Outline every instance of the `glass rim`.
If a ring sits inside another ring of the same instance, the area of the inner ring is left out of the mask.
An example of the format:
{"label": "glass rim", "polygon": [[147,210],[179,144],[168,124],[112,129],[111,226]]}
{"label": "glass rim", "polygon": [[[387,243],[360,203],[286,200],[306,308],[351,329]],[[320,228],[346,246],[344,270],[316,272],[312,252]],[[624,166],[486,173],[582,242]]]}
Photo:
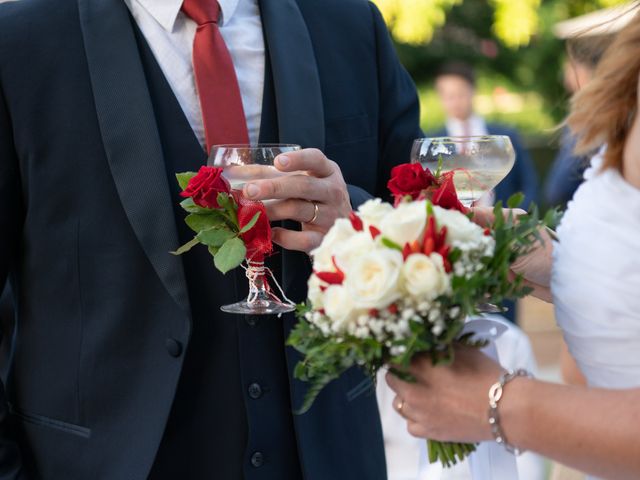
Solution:
{"label": "glass rim", "polygon": [[262,144],[225,144],[213,145],[210,150],[212,151],[215,149],[234,149],[238,150],[242,149],[245,150],[258,150],[270,148],[285,148],[302,149],[301,145],[295,144],[289,144],[267,143]]}
{"label": "glass rim", "polygon": [[506,135],[477,135],[475,136],[447,136],[425,137],[414,140],[414,145],[420,144],[437,142],[440,143],[453,143],[451,144],[473,142],[480,143],[482,142],[487,143],[499,139],[501,140],[510,139],[510,137]]}

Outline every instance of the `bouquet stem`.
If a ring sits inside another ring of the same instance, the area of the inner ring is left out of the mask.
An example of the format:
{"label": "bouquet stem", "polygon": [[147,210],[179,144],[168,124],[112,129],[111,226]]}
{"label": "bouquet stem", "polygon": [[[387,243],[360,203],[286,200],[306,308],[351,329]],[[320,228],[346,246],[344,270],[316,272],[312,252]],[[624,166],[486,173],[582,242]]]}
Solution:
{"label": "bouquet stem", "polygon": [[445,468],[449,468],[468,457],[472,453],[476,450],[476,446],[473,444],[442,442],[427,440],[428,452],[430,463],[435,463],[439,460]]}

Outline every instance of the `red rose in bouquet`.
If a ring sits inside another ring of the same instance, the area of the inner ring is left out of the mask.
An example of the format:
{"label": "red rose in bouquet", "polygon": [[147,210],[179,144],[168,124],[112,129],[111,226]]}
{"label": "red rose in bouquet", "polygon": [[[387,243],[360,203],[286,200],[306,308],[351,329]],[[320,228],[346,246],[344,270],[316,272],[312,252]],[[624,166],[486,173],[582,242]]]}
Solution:
{"label": "red rose in bouquet", "polygon": [[433,175],[430,170],[422,168],[421,164],[402,164],[394,167],[391,173],[391,178],[388,183],[388,188],[396,198],[402,198],[409,195],[414,200],[418,199],[422,191],[427,189],[432,186],[437,184],[436,179]]}
{"label": "red rose in bouquet", "polygon": [[457,210],[463,213],[468,213],[466,209],[459,200],[453,180],[455,172],[440,173],[439,169],[434,175],[428,168],[424,168],[418,163],[402,164],[393,168],[390,179],[387,186],[395,198],[395,206],[409,197],[413,200],[429,199],[433,204],[443,208]]}
{"label": "red rose in bouquet", "polygon": [[449,210],[456,210],[467,214],[467,209],[463,206],[458,197],[456,189],[453,181],[454,173],[453,171],[440,175],[440,186],[432,192],[431,199],[433,204]]}
{"label": "red rose in bouquet", "polygon": [[191,178],[185,190],[180,195],[185,198],[192,198],[195,204],[203,208],[220,208],[218,201],[218,193],[229,193],[230,189],[228,181],[223,177],[221,168],[214,167],[202,166],[196,176]]}

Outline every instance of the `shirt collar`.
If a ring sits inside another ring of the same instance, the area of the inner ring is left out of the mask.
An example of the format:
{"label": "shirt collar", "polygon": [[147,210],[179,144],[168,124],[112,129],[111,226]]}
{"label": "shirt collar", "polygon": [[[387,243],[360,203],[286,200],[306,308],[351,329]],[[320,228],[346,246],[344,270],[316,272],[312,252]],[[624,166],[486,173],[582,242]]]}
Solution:
{"label": "shirt collar", "polygon": [[455,132],[456,135],[461,135],[464,130],[464,124],[466,121],[468,128],[472,135],[480,135],[479,131],[480,132],[486,131],[486,125],[482,117],[478,116],[478,115],[474,113],[465,120],[461,120],[454,118],[448,118],[446,121],[446,127],[449,132]]}
{"label": "shirt collar", "polygon": [[[142,6],[167,32],[172,32],[176,21],[181,10],[183,0],[132,0]],[[238,6],[240,0],[218,0],[222,11],[221,26],[230,21]]]}

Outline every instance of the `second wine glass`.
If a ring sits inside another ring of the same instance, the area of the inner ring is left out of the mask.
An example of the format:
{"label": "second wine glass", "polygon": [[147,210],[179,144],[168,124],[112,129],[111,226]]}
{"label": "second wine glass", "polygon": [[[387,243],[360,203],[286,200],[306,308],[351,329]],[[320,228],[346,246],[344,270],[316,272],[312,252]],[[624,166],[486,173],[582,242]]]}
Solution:
{"label": "second wine glass", "polygon": [[469,207],[496,186],[509,174],[515,163],[515,153],[511,142],[508,136],[492,135],[483,136],[455,137],[436,137],[419,139],[414,142],[411,157],[411,163],[418,163],[434,172],[440,167],[442,172],[454,172],[453,180],[460,200],[464,206]]}
{"label": "second wine glass", "polygon": [[[292,174],[279,171],[274,165],[274,160],[278,155],[300,150],[301,146],[289,144],[261,144],[256,146],[242,145],[217,145],[212,147],[208,161],[208,165],[223,168],[223,176],[229,181],[232,191],[236,191],[236,196],[242,201],[242,190],[247,182],[254,180],[271,179],[286,176]],[[279,314],[295,311],[295,304],[287,299],[272,273],[264,264],[263,259],[248,258],[244,267],[249,283],[249,294],[246,299],[233,304],[221,306],[221,310],[228,313],[260,315]]]}

